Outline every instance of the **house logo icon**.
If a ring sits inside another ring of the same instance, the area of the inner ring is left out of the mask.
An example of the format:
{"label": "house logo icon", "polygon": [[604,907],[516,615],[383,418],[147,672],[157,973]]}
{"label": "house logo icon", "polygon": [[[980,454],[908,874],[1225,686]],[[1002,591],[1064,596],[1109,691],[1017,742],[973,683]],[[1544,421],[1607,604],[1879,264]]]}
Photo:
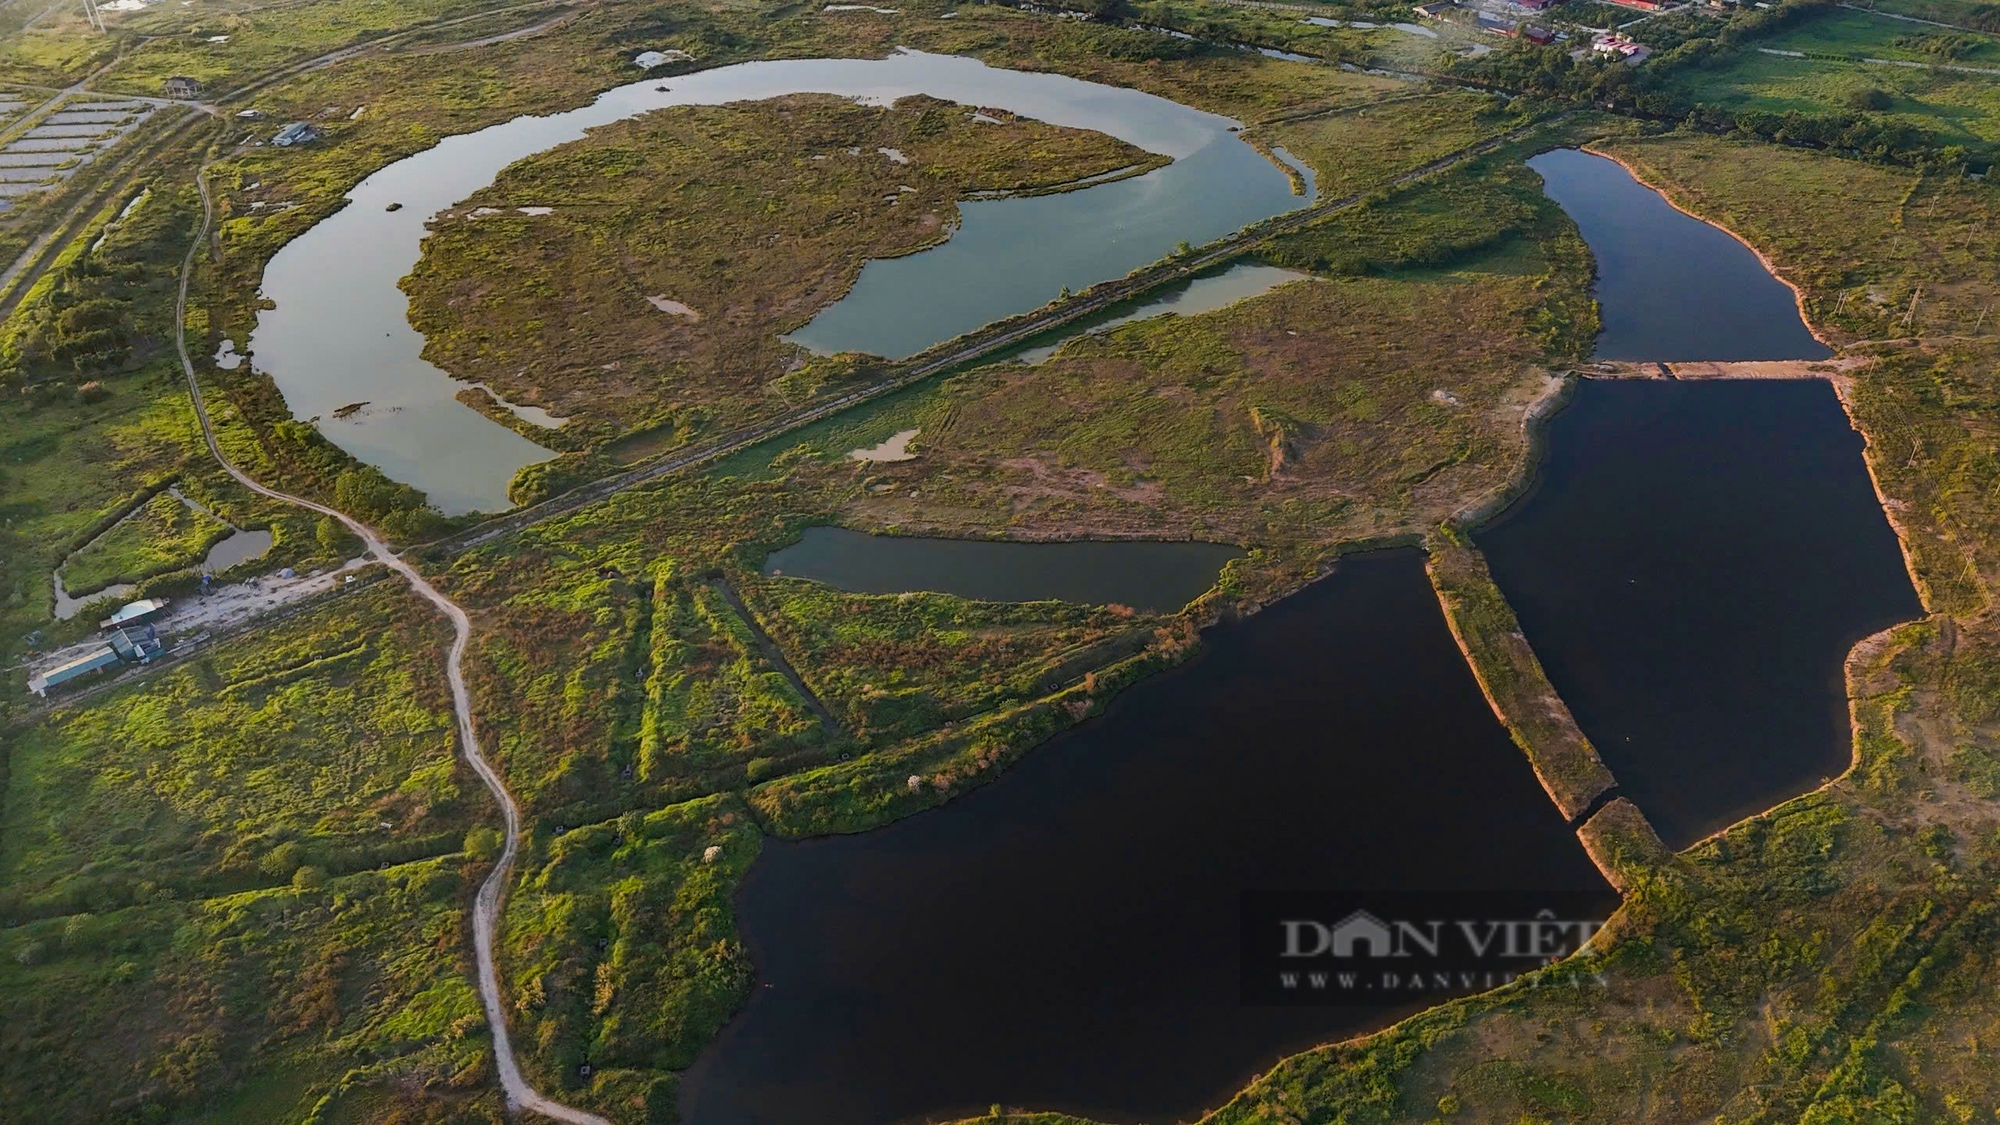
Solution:
{"label": "house logo icon", "polygon": [[1356,910],[1341,921],[1329,928],[1331,955],[1340,958],[1362,956],[1376,958],[1393,956],[1397,954],[1392,932],[1388,924],[1365,910]]}

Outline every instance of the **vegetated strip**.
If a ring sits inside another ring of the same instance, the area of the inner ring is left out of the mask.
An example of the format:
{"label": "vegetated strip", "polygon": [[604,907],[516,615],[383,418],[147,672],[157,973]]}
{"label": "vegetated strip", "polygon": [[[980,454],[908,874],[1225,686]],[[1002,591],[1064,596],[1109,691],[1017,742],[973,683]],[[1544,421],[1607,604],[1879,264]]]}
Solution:
{"label": "vegetated strip", "polygon": [[751,633],[765,659],[789,682],[819,719],[824,729],[830,734],[841,734],[839,724],[821,699],[813,692],[741,598],[726,576],[716,574],[710,581]]}
{"label": "vegetated strip", "polygon": [[[213,100],[218,104],[234,101],[288,79],[349,60],[389,46],[418,34],[521,10],[564,6],[567,0],[529,0],[529,2],[491,9],[446,19],[420,23],[304,60],[283,66],[252,79],[233,89],[215,96]],[[433,48],[418,53],[435,53]]]}
{"label": "vegetated strip", "polygon": [[1402,174],[1377,187],[1313,205],[1253,225],[1192,252],[1135,271],[1126,277],[1097,284],[1077,295],[995,323],[943,343],[890,367],[882,379],[785,413],[768,421],[731,430],[693,447],[663,457],[626,472],[606,477],[436,542],[433,546],[456,552],[540,522],[568,514],[617,493],[727,455],[907,387],[928,378],[1204,270],[1239,255],[1265,239],[1296,230],[1526,136],[1533,131],[1561,123],[1576,112],[1570,110],[1485,139]]}
{"label": "vegetated strip", "polygon": [[1492,710],[1527,757],[1540,783],[1568,822],[1577,823],[1616,782],[1554,688],[1522,632],[1516,616],[1492,578],[1482,554],[1448,524],[1428,540],[1427,570],[1450,630]]}
{"label": "vegetated strip", "polygon": [[364,542],[370,554],[409,582],[414,592],[433,604],[453,624],[454,636],[444,667],[452,695],[460,746],[468,764],[485,784],[502,811],[505,828],[503,849],[475,896],[473,923],[477,982],[492,1039],[496,1066],[509,1110],[526,1108],[571,1125],[612,1125],[606,1119],[550,1100],[531,1087],[521,1074],[512,1049],[499,984],[494,949],[499,915],[507,881],[519,850],[520,816],[516,801],[480,749],[469,692],[463,674],[463,660],[471,635],[469,616],[387,546],[371,528],[339,510],[265,486],[231,463],[221,451],[186,343],[185,311],[194,262],[213,225],[214,209],[204,165],[195,174],[203,205],[203,222],[182,263],[174,316],[175,345],[206,446],[214,460],[233,478],[255,493],[335,519]]}
{"label": "vegetated strip", "polygon": [[1676,858],[1661,840],[1641,811],[1627,799],[1618,797],[1603,805],[1577,832],[1586,852],[1614,889],[1624,894],[1653,873],[1675,862]]}

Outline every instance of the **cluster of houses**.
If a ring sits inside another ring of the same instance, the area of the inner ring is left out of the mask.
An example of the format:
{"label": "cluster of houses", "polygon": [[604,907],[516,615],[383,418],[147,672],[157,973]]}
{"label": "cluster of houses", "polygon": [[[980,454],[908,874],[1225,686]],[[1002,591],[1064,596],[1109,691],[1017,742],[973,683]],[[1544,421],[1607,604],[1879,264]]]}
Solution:
{"label": "cluster of houses", "polygon": [[[1539,45],[1548,45],[1568,37],[1550,28],[1488,10],[1475,10],[1474,26],[1480,31],[1509,38],[1517,38]],[[1617,58],[1630,65],[1638,65],[1652,53],[1650,48],[1616,31],[1595,35],[1589,48],[1572,52],[1573,57],[1581,58],[1592,54]],[[1424,19],[1443,20],[1456,4],[1450,0],[1436,0],[1413,7],[1415,13]],[[1507,9],[1529,13],[1546,11],[1563,0],[1508,0]],[[1628,7],[1656,10],[1666,7],[1670,0],[1610,0]],[[1708,0],[1713,3],[1727,0]]]}
{"label": "cluster of houses", "polygon": [[1651,53],[1650,48],[1621,34],[1613,32],[1597,36],[1592,43],[1592,51],[1597,54],[1621,58],[1629,65],[1637,65],[1645,60]]}
{"label": "cluster of houses", "polygon": [[127,604],[98,624],[107,633],[102,645],[86,654],[32,676],[27,683],[31,692],[44,697],[51,690],[110,669],[129,665],[149,663],[164,651],[164,646],[151,622],[163,614],[169,603],[167,599],[149,598]]}

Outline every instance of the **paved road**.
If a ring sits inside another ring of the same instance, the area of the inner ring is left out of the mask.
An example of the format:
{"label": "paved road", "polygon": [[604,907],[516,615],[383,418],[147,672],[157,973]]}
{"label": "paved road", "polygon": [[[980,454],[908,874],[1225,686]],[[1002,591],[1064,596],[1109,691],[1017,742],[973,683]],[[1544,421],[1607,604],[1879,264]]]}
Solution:
{"label": "paved road", "polygon": [[190,280],[197,253],[206,242],[214,220],[205,167],[196,175],[204,206],[202,227],[182,264],[175,314],[177,351],[209,453],[226,472],[245,487],[261,495],[338,520],[365,543],[369,555],[405,578],[413,590],[449,618],[455,631],[445,668],[452,695],[460,743],[467,761],[492,794],[503,814],[505,829],[503,852],[477,893],[474,909],[474,937],[478,984],[493,1041],[497,1067],[509,1109],[527,1109],[572,1125],[611,1125],[604,1118],[560,1104],[537,1093],[521,1075],[512,1048],[502,1004],[494,952],[495,936],[506,885],[519,849],[519,806],[481,750],[462,668],[471,630],[468,615],[400,557],[368,526],[336,509],[265,486],[232,464],[220,450],[186,343],[185,314]]}

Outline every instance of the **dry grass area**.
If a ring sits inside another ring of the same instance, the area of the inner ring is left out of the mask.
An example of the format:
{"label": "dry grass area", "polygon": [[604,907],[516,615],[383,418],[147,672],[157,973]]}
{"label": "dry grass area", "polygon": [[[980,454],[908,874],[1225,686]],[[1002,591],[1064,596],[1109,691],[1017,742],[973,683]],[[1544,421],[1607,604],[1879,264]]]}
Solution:
{"label": "dry grass area", "polygon": [[1253,545],[1286,557],[1290,579],[1256,568],[1275,589],[1314,572],[1342,541],[1421,533],[1518,474],[1525,455],[1523,412],[1548,389],[1543,350],[1524,326],[1523,306],[1535,303],[1548,275],[1520,266],[1537,257],[1532,246],[1453,271],[1384,278],[1300,281],[1212,314],[1162,317],[1071,341],[1043,366],[999,363],[947,382],[917,416],[919,459],[897,464],[805,463],[800,475],[859,481],[845,516],[853,523],[902,531],[1044,539],[1092,537],[1191,537]]}
{"label": "dry grass area", "polygon": [[[759,104],[665,110],[617,123],[506,169],[495,184],[439,217],[409,280],[413,323],[426,334],[426,356],[460,378],[486,382],[513,401],[535,404],[609,434],[671,422],[691,428],[713,418],[732,425],[811,394],[828,368],[780,338],[847,293],[868,259],[900,256],[943,241],[958,222],[957,201],[971,191],[1038,189],[1158,160],[1108,136],[998,114],[1001,124],[973,120],[974,109],[919,96],[882,109],[828,96],[796,96]],[[553,208],[553,214],[522,214],[520,207]]]}

